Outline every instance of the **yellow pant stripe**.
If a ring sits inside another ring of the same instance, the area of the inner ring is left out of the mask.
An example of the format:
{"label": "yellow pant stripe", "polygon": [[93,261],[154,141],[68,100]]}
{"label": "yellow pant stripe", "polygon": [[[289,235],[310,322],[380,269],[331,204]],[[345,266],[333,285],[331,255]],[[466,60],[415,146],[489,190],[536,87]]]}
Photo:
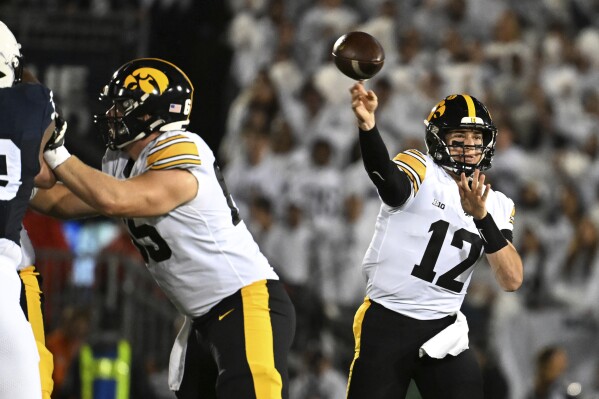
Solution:
{"label": "yellow pant stripe", "polygon": [[266,284],[266,280],[261,280],[243,288],[241,292],[243,304],[246,357],[251,371],[257,399],[280,399],[282,390],[282,379],[275,367],[273,337],[269,308],[269,295]]}
{"label": "yellow pant stripe", "polygon": [[359,358],[361,346],[361,339],[362,325],[365,314],[371,304],[369,297],[365,297],[365,300],[356,313],[354,320],[353,329],[355,341],[355,354],[350,367],[349,375],[346,393],[346,398],[348,393],[355,361]]}
{"label": "yellow pant stripe", "polygon": [[53,388],[53,382],[52,378],[53,368],[53,357],[51,353],[45,346],[45,336],[40,297],[41,291],[37,277],[40,274],[35,271],[35,266],[30,266],[21,270],[19,273],[25,287],[25,291],[28,313],[27,317],[31,325],[38,349],[40,360],[39,364],[43,397],[45,399],[49,399]]}

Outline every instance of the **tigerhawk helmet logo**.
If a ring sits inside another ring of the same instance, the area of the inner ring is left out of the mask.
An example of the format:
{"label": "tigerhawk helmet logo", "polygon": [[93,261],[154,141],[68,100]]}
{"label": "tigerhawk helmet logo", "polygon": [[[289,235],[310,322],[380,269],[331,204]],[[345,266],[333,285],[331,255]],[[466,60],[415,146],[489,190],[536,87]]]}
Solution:
{"label": "tigerhawk helmet logo", "polygon": [[[445,101],[447,100],[441,100],[432,110],[426,120],[430,122],[432,118],[433,119],[440,117],[445,113],[446,106],[445,105]],[[454,97],[455,99],[455,96],[451,96]]]}
{"label": "tigerhawk helmet logo", "polygon": [[152,93],[161,95],[165,91],[169,84],[167,76],[159,70],[154,68],[144,67],[136,70],[127,77],[124,82],[125,87],[130,90],[134,90],[139,89],[148,94],[152,94]]}

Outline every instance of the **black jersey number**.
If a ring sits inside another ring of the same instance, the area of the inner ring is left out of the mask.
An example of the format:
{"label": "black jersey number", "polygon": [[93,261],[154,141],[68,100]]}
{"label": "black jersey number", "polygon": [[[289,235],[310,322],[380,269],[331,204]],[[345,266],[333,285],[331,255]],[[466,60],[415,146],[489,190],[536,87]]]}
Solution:
{"label": "black jersey number", "polygon": [[[436,285],[458,293],[462,290],[464,283],[454,280],[471,267],[478,259],[483,246],[481,238],[476,234],[462,228],[455,232],[451,241],[451,245],[459,249],[463,248],[463,243],[467,242],[471,244],[470,250],[466,259],[442,275],[437,280]],[[431,224],[429,232],[433,232],[427,246],[423,257],[419,265],[415,265],[412,271],[412,275],[428,282],[432,282],[436,275],[434,268],[436,264],[446,235],[449,227],[449,223],[443,220],[439,220]]]}
{"label": "black jersey number", "polygon": [[[147,224],[136,226],[132,219],[125,219],[126,223],[131,236],[132,236],[134,245],[138,248],[146,263],[151,259],[156,262],[168,260],[172,254],[172,250],[154,227]],[[149,245],[145,245],[140,242],[141,238],[147,238],[153,243]]]}
{"label": "black jersey number", "polygon": [[233,199],[227,188],[224,178],[220,169],[218,165],[215,160],[213,165],[216,178],[226,199],[227,204],[231,211],[231,215],[233,226],[239,224],[241,220],[238,207],[237,208]]}

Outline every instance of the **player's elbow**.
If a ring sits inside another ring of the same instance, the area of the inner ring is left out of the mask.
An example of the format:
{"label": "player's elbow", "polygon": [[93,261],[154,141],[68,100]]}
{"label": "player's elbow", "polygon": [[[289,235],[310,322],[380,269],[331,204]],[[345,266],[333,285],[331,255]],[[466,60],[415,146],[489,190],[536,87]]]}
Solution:
{"label": "player's elbow", "polygon": [[102,195],[95,198],[95,203],[91,205],[100,213],[106,216],[111,217],[117,217],[121,216],[123,207],[121,202],[112,196],[108,195]]}
{"label": "player's elbow", "polygon": [[519,272],[515,272],[510,274],[508,277],[503,280],[502,285],[503,290],[507,292],[513,292],[519,289],[521,286],[523,282],[523,275],[521,271],[521,269]]}
{"label": "player's elbow", "polygon": [[522,284],[522,280],[513,280],[503,285],[503,290],[507,292],[512,292],[516,291],[520,288]]}
{"label": "player's elbow", "polygon": [[151,206],[139,196],[131,195],[116,196],[105,196],[98,198],[98,202],[92,206],[100,213],[108,217],[117,218],[127,218],[142,215],[156,215],[155,209]]}
{"label": "player's elbow", "polygon": [[57,181],[56,177],[52,171],[48,168],[41,168],[40,172],[36,175],[34,179],[34,183],[35,187],[41,188],[48,189],[52,188]]}

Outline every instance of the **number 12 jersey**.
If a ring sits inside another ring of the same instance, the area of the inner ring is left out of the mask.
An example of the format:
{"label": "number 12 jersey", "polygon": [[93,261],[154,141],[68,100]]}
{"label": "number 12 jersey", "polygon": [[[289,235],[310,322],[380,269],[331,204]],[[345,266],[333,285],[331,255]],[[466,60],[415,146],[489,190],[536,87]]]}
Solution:
{"label": "number 12 jersey", "polygon": [[[398,207],[391,207],[383,202],[376,222],[375,233],[363,261],[363,271],[367,279],[367,294],[369,298],[394,311],[416,319],[437,319],[456,313],[461,307],[474,267],[483,254],[483,243],[472,217],[464,212],[461,205],[458,187],[454,179],[428,156],[417,150],[407,150],[397,155],[393,160],[408,176],[412,184],[412,193],[406,202]],[[502,193],[491,190],[486,201],[486,206],[500,230],[513,230],[514,202]]]}

